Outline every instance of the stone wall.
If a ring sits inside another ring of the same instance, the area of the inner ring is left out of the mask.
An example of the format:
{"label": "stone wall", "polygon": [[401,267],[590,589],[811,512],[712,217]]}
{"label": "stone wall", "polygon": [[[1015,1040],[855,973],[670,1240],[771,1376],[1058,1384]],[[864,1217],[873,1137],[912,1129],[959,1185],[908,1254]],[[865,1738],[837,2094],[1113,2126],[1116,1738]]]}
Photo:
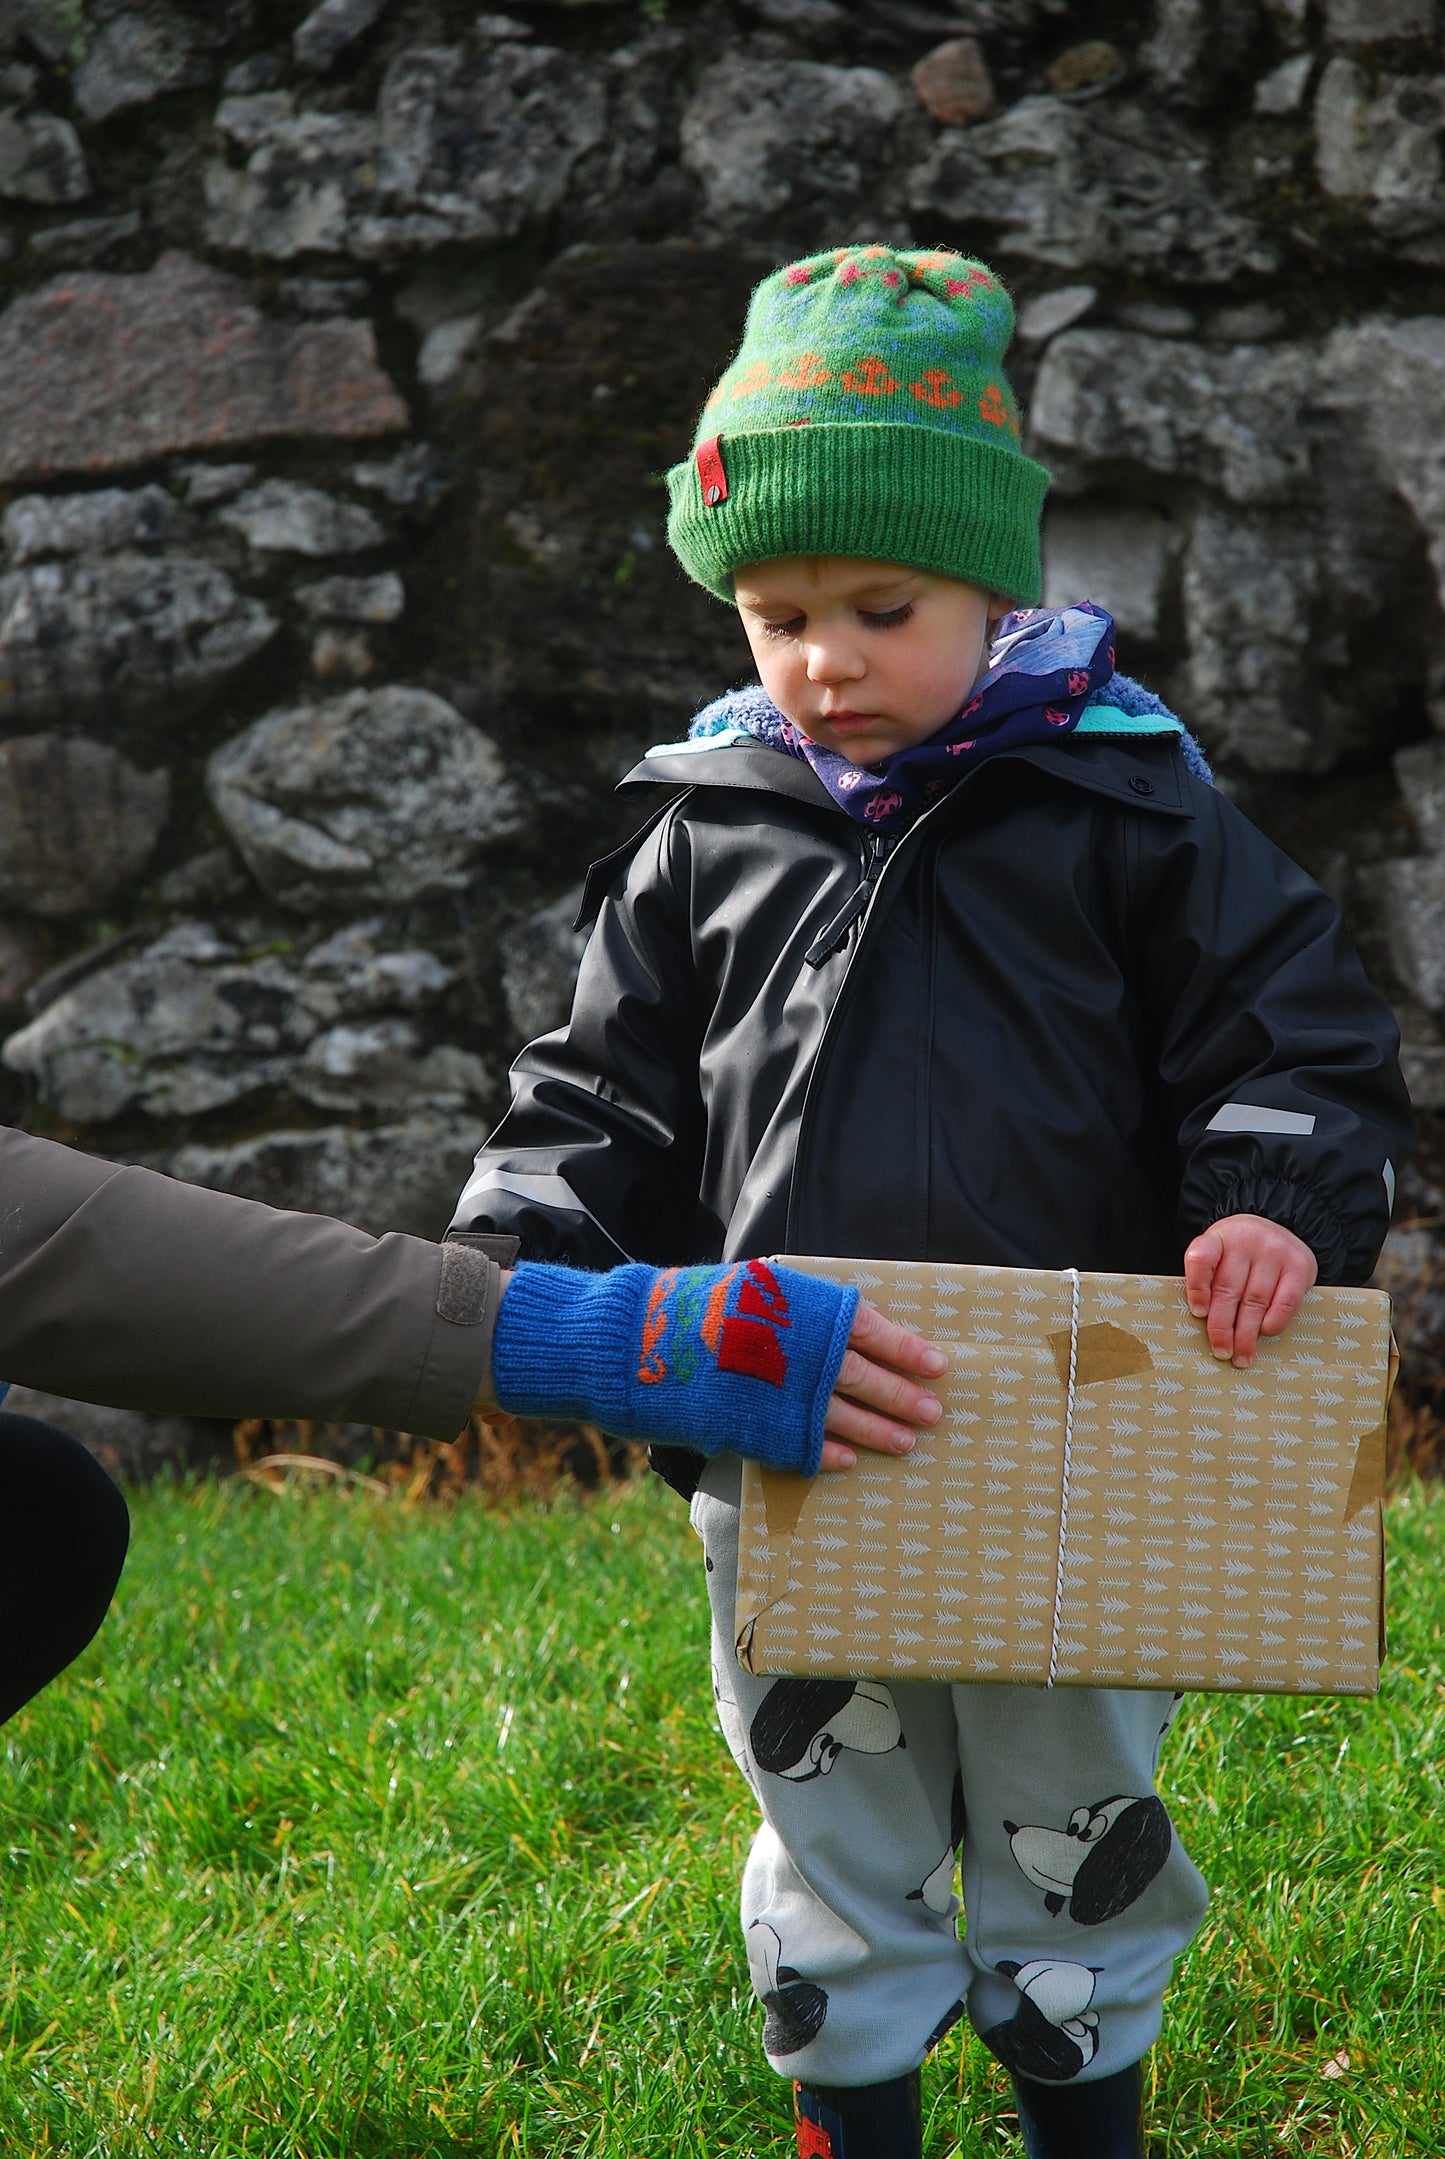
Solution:
{"label": "stone wall", "polygon": [[[505,14],[425,0],[0,0],[0,957],[5,1116],[112,1155],[147,1158],[203,1183],[435,1234],[503,1090],[512,1049],[562,1013],[576,957],[568,899],[588,858],[625,830],[609,784],[648,740],[677,736],[694,706],[747,671],[735,625],[680,577],[662,543],[663,486],[760,272],[791,253],[857,236],[962,246],[1001,265],[1021,308],[1014,371],[1031,407],[1032,446],[1058,475],[1046,532],[1049,598],[1094,595],[1118,613],[1122,663],[1179,705],[1218,759],[1223,785],[1342,896],[1372,969],[1398,1002],[1416,1099],[1436,1124],[1445,1098],[1445,56],[1435,0],[520,0]],[[1445,1208],[1438,1139],[1404,1188],[1407,1217]],[[1416,1285],[1441,1259],[1428,1227],[1398,1246],[1397,1278]]]}

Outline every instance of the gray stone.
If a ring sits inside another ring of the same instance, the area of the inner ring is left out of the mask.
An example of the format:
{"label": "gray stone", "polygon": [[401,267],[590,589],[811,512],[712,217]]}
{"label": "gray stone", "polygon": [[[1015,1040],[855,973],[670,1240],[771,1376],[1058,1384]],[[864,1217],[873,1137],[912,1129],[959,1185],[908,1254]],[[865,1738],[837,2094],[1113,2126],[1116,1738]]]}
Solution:
{"label": "gray stone", "polygon": [[205,507],[215,502],[229,499],[240,492],[254,478],[256,467],[249,463],[230,463],[220,464],[196,463],[178,467],[177,477],[183,485],[186,503],[193,507]]}
{"label": "gray stone", "polygon": [[1267,301],[1251,301],[1217,309],[1209,315],[1204,325],[1204,333],[1211,341],[1226,344],[1255,344],[1273,342],[1282,336],[1288,325],[1288,319],[1283,309]]}
{"label": "gray stone", "polygon": [[892,78],[873,68],[846,68],[805,61],[779,61],[764,68],[740,55],[723,57],[705,72],[698,92],[683,115],[681,133],[683,164],[701,184],[707,216],[728,229],[826,211],[835,221],[843,204],[863,202],[878,181],[906,106],[902,90]]}
{"label": "gray stone", "polygon": [[61,1116],[79,1123],[102,1123],[136,1110],[152,1117],[191,1116],[232,1104],[257,1091],[284,1083],[320,1024],[300,996],[296,972],[273,954],[254,959],[204,924],[181,924],[138,954],[86,976],[5,1043],[2,1057],[9,1068],[29,1075]]}
{"label": "gray stone", "polygon": [[328,70],[343,51],[375,24],[390,0],[321,0],[292,33],[292,50],[297,63],[307,69],[319,73]]}
{"label": "gray stone", "polygon": [[1158,634],[1161,593],[1171,564],[1179,552],[1183,535],[1166,519],[1149,509],[1105,506],[1063,498],[1050,504],[1044,521],[1044,603],[1049,606],[1065,606],[1087,596],[1109,609],[1122,633],[1152,641]]}
{"label": "gray stone", "polygon": [[376,657],[366,633],[358,629],[343,630],[335,627],[325,627],[315,636],[311,649],[311,671],[318,681],[325,683],[334,691],[343,683],[364,681],[376,671]]}
{"label": "gray stone", "polygon": [[420,1010],[435,1004],[456,983],[456,971],[424,947],[395,947],[384,920],[366,919],[347,925],[311,948],[303,964],[308,984],[308,1000],[319,1010],[323,994],[333,1000],[332,1010],[353,1015],[381,1009]]}
{"label": "gray stone", "polygon": [[1428,852],[1445,854],[1445,740],[1433,740],[1413,745],[1397,753],[1393,762],[1400,791],[1417,830],[1422,847]]}
{"label": "gray stone", "polygon": [[1197,516],[1185,558],[1183,588],[1187,641],[1188,716],[1213,748],[1258,773],[1315,770],[1330,759],[1317,740],[1309,698],[1313,613],[1319,590],[1319,570],[1311,534],[1296,520],[1243,519],[1208,505]]}
{"label": "gray stone", "polygon": [[15,1384],[5,1399],[5,1413],[35,1418],[67,1432],[88,1449],[117,1480],[126,1483],[138,1482],[173,1471],[194,1471],[198,1464],[227,1452],[220,1428],[187,1418],[151,1415],[73,1400]]}
{"label": "gray stone", "polygon": [[48,206],[84,200],[91,192],[89,172],[79,138],[69,122],[44,110],[26,112],[0,111],[0,198]]}
{"label": "gray stone", "polygon": [[464,887],[480,850],[517,830],[522,817],[495,744],[443,700],[425,691],[395,686],[269,714],[216,751],[207,770],[212,804],[259,882],[275,898],[298,909],[409,900]]}
{"label": "gray stone", "polygon": [[1172,103],[1193,106],[1207,103],[1221,80],[1243,57],[1255,32],[1255,0],[1156,0],[1154,32],[1140,49],[1140,64],[1154,88]]}
{"label": "gray stone", "polygon": [[56,0],[0,0],[0,54],[8,54],[23,40],[32,45],[49,62],[72,64],[81,57],[84,44],[84,22],[78,9],[56,5]]}
{"label": "gray stone", "polygon": [[1116,326],[1138,331],[1147,336],[1178,339],[1194,337],[1198,328],[1198,318],[1194,311],[1175,303],[1146,299],[1118,303],[1112,310]]}
{"label": "gray stone", "polygon": [[478,312],[437,324],[425,336],[418,352],[417,373],[422,385],[435,395],[444,393],[455,385],[476,353],[487,317]]}
{"label": "gray stone", "polygon": [[1427,316],[1396,320],[1374,317],[1336,330],[1327,341],[1319,373],[1321,402],[1340,411],[1354,456],[1367,446],[1377,468],[1407,507],[1427,545],[1438,588],[1445,601],[1445,319]]}
{"label": "gray stone", "polygon": [[0,1011],[8,1013],[19,1005],[26,992],[41,974],[43,962],[32,929],[26,925],[0,922]]}
{"label": "gray stone", "polygon": [[908,198],[916,213],[944,217],[989,233],[996,251],[1071,272],[1096,268],[1116,279],[1122,269],[1206,284],[1226,283],[1242,273],[1272,270],[1276,253],[1258,225],[1226,204],[1204,140],[1158,109],[1129,99],[1076,105],[1053,95],[1025,96],[994,120],[944,135],[908,178]]}
{"label": "gray stone", "polygon": [[297,587],[295,598],[312,615],[332,620],[379,624],[392,622],[399,618],[405,607],[405,590],[399,574],[389,571],[369,577],[334,576]]}
{"label": "gray stone", "polygon": [[31,256],[46,265],[92,264],[126,242],[140,236],[143,219],[137,210],[112,215],[82,218],[32,232],[27,243]]}
{"label": "gray stone", "polygon": [[845,10],[833,0],[748,0],[750,12],[767,25],[781,30],[808,33],[832,33],[843,27],[847,20]]}
{"label": "gray stone", "polygon": [[276,51],[263,51],[252,55],[228,68],[222,77],[221,88],[224,95],[249,95],[275,88],[285,75],[286,68],[283,56]]}
{"label": "gray stone", "polygon": [[1436,0],[1325,0],[1326,34],[1333,43],[1368,43],[1381,40],[1429,36],[1435,31],[1437,15]]}
{"label": "gray stone", "polygon": [[76,103],[87,120],[102,121],[117,113],[144,105],[166,92],[202,85],[211,75],[215,42],[193,13],[153,4],[144,11],[116,14],[99,28],[73,78]]}
{"label": "gray stone", "polygon": [[1397,252],[1409,259],[1435,266],[1445,264],[1445,181],[1440,140],[1445,123],[1445,76],[1420,74],[1385,76],[1377,83],[1354,61],[1338,56],[1329,61],[1322,75],[1314,106],[1316,170],[1321,186],[1332,196],[1365,204],[1372,229]]}
{"label": "gray stone", "polygon": [[180,522],[175,502],[161,487],[151,484],[137,490],[108,489],[58,496],[24,496],[13,499],[0,519],[0,531],[11,563],[17,566],[47,556],[112,553],[128,547],[159,543],[174,536]]}
{"label": "gray stone", "polygon": [[102,711],[109,715],[165,724],[250,660],[273,636],[277,623],[261,603],[238,594],[228,575],[211,563],[183,556],[155,557],[123,553],[104,558],[40,564],[0,575],[0,725],[77,718]]}
{"label": "gray stone", "polygon": [[442,1237],[487,1129],[484,1122],[469,1116],[417,1116],[364,1131],[340,1125],[307,1131],[276,1131],[223,1148],[189,1144],[157,1163],[186,1181],[278,1206],[340,1216],[377,1236],[394,1231],[435,1239]]}
{"label": "gray stone", "polygon": [[149,859],[168,812],[170,787],[165,771],[143,773],[113,748],[82,737],[41,734],[0,740],[0,905],[47,917],[68,917],[98,907],[138,876]]}
{"label": "gray stone", "polygon": [[504,999],[513,1028],[523,1042],[562,1026],[569,1014],[586,935],[574,931],[572,925],[583,895],[580,885],[536,913],[504,931],[498,941],[502,958]]}
{"label": "gray stone", "polygon": [[444,455],[431,444],[416,441],[386,461],[363,461],[350,468],[349,477],[357,486],[379,495],[394,508],[417,515],[428,515],[457,484],[457,476]]}
{"label": "gray stone", "polygon": [[1415,1110],[1445,1110],[1445,1048],[1435,1044],[1402,1043],[1400,1055],[1401,1067]]}
{"label": "gray stone", "polygon": [[1315,354],[1303,346],[1208,348],[1113,331],[1082,329],[1067,332],[1050,343],[1040,367],[1031,404],[1032,440],[1047,463],[1058,461],[1065,477],[1104,464],[1130,464],[1151,472],[1205,481],[1239,503],[1260,503],[1296,497],[1309,482],[1309,452],[1298,414],[1315,378]]}
{"label": "gray stone", "polygon": [[1256,113],[1272,117],[1289,115],[1299,110],[1304,101],[1314,64],[1313,55],[1306,53],[1292,56],[1277,66],[1256,83],[1253,95],[1253,106]]}
{"label": "gray stone", "polygon": [[377,520],[362,506],[343,501],[317,488],[285,479],[269,479],[250,489],[218,513],[218,522],[242,534],[252,549],[265,552],[291,552],[313,557],[360,551],[381,543],[386,536]]}
{"label": "gray stone", "polygon": [[283,302],[298,313],[307,316],[324,317],[365,311],[369,303],[369,292],[364,280],[356,278],[334,278],[298,275],[282,279],[280,291]]}
{"label": "gray stone", "polygon": [[488,243],[510,238],[562,205],[575,165],[606,140],[606,93],[601,72],[552,47],[472,39],[467,45],[413,47],[397,55],[386,71],[375,113],[301,111],[283,94],[225,101],[217,113],[217,127],[247,159],[240,169],[217,161],[206,172],[207,232],[213,244],[285,260],[310,250],[345,251],[364,260],[453,242]]}
{"label": "gray stone", "polygon": [[1381,866],[1379,874],[1393,967],[1411,995],[1430,1010],[1445,1012],[1445,855],[1428,854],[1391,861]]}
{"label": "gray stone", "polygon": [[474,1055],[446,1044],[427,1050],[411,1022],[396,1013],[434,1005],[454,981],[453,972],[423,950],[389,947],[383,924],[353,925],[300,960],[246,945],[192,920],[138,951],[113,955],[58,988],[33,1021],[13,1036],[3,1052],[12,1069],[28,1073],[61,1116],[98,1124],[130,1111],[157,1117],[200,1114],[282,1085],[322,1107],[358,1111],[477,1100],[491,1092],[492,1076]]}
{"label": "gray stone", "polygon": [[178,253],[167,253],[144,274],[82,273],[59,278],[14,301],[0,318],[0,485],[62,473],[115,470],[175,452],[280,437],[366,437],[403,429],[407,410],[377,361],[370,323],[337,320],[301,324],[274,322],[252,305],[242,282]]}
{"label": "gray stone", "polygon": [[157,900],[165,907],[181,911],[193,911],[201,907],[223,908],[246,895],[252,888],[241,864],[231,850],[224,846],[204,850],[179,864],[156,880],[154,889]]}
{"label": "gray stone", "polygon": [[1091,285],[1069,285],[1038,294],[1020,308],[1017,319],[1017,335],[1025,344],[1043,344],[1082,319],[1096,303],[1098,296],[1097,288]]}
{"label": "gray stone", "polygon": [[446,1044],[426,1050],[416,1026],[407,1019],[390,1016],[367,1021],[343,1022],[315,1038],[290,1076],[291,1091],[324,1110],[351,1112],[463,1107],[486,1100],[495,1082],[477,1055]]}

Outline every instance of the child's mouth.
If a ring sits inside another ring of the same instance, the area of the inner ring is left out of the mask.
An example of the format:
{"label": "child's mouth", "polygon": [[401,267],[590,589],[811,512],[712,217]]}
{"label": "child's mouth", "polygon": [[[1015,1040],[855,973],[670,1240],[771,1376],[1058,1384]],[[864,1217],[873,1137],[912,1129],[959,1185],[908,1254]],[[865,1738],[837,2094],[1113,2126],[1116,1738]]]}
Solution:
{"label": "child's mouth", "polygon": [[849,711],[819,714],[819,723],[840,734],[861,734],[870,730],[877,724],[881,715]]}

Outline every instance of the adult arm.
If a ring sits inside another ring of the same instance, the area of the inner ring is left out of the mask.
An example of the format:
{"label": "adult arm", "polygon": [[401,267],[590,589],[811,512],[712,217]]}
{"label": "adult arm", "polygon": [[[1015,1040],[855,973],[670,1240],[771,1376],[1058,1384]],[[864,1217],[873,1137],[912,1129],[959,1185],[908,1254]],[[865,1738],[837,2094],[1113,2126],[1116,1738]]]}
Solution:
{"label": "adult arm", "polygon": [[227,1417],[263,1415],[375,1424],[451,1440],[464,1424],[486,1372],[499,1275],[478,1252],[398,1234],[376,1237],[325,1216],[287,1212],[90,1157],[67,1147],[0,1127],[0,1377],[62,1395],[150,1412]]}
{"label": "adult arm", "polygon": [[[379,1238],[327,1217],[279,1210],[115,1164],[0,1126],[0,1376],[65,1396],[151,1412],[230,1417],[258,1415],[374,1424],[451,1440],[475,1403],[492,1401],[491,1346],[499,1302],[511,1277],[465,1241],[439,1245],[396,1233]],[[915,1381],[943,1368],[932,1347],[860,1306],[827,1408],[824,1466],[846,1466],[850,1443],[903,1452],[913,1440],[901,1417],[925,1422],[938,1408]]]}

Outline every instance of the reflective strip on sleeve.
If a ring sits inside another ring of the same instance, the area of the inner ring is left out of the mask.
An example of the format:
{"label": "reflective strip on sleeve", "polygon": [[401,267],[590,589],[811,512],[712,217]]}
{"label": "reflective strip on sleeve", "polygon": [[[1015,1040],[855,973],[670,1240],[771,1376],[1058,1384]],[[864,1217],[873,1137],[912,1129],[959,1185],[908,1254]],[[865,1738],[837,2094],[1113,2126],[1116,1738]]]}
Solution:
{"label": "reflective strip on sleeve", "polygon": [[1396,1188],[1396,1177],[1392,1161],[1387,1159],[1384,1165],[1382,1174],[1387,1198],[1387,1208],[1391,1213],[1394,1207]]}
{"label": "reflective strip on sleeve", "polygon": [[477,1171],[464,1189],[458,1203],[454,1222],[460,1223],[469,1205],[483,1201],[488,1192],[503,1192],[545,1208],[581,1216],[592,1223],[622,1257],[630,1263],[631,1257],[577,1195],[565,1178],[558,1172],[525,1174],[496,1166],[488,1166]]}
{"label": "reflective strip on sleeve", "polygon": [[1266,1135],[1273,1134],[1309,1135],[1313,1133],[1316,1123],[1315,1115],[1256,1105],[1241,1101],[1230,1101],[1221,1106],[1206,1126],[1207,1131]]}

